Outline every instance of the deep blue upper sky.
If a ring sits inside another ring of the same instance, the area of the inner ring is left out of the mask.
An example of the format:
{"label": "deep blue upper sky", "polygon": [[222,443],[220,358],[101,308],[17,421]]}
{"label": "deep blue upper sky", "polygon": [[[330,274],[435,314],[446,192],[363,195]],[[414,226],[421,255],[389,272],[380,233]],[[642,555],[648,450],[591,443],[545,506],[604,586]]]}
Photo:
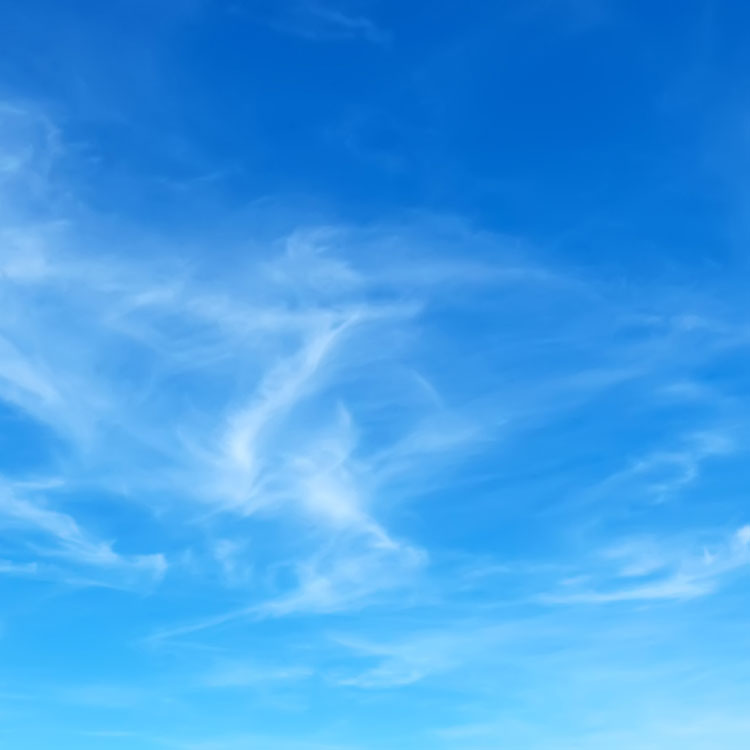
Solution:
{"label": "deep blue upper sky", "polygon": [[15,750],[634,750],[745,750],[748,746],[750,514],[748,508],[750,321],[747,299],[750,224],[750,6],[738,0],[520,0],[496,2],[341,0],[0,1],[0,747]]}
{"label": "deep blue upper sky", "polygon": [[617,237],[618,251],[720,253],[733,243],[725,228],[727,195],[737,178],[736,148],[746,146],[742,120],[745,107],[748,9],[743,3],[686,0],[678,11],[665,4],[588,0],[479,3],[352,3],[341,7],[295,2],[163,2],[55,3],[32,1],[4,8],[2,78],[4,91],[41,101],[64,122],[69,137],[84,146],[111,185],[97,200],[105,208],[164,211],[163,181],[215,176],[219,206],[240,206],[260,196],[283,194],[368,221],[407,207],[460,213],[501,232],[518,232],[556,244],[564,237],[585,249],[601,231]]}

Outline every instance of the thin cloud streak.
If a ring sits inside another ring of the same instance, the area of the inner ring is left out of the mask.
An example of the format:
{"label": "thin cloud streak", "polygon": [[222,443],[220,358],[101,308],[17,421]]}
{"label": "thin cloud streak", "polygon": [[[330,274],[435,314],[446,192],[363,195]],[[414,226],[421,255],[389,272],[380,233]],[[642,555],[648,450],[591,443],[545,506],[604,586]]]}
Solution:
{"label": "thin cloud streak", "polygon": [[636,542],[605,550],[601,558],[621,565],[614,570],[605,590],[575,590],[544,595],[539,599],[545,604],[604,604],[620,602],[686,600],[702,597],[715,593],[727,578],[741,569],[750,566],[750,526],[746,525],[740,528],[720,546],[704,547],[700,554],[685,555],[656,542],[646,545]]}

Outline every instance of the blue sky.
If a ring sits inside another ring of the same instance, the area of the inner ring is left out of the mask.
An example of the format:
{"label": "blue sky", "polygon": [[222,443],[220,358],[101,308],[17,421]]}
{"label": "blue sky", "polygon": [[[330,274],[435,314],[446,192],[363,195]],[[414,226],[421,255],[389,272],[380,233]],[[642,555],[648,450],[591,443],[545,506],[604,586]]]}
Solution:
{"label": "blue sky", "polygon": [[738,0],[687,0],[678,4],[617,0],[409,3],[372,0],[4,1],[0,29],[0,744],[3,749],[44,750],[601,750],[745,750],[750,739],[750,648],[748,472],[750,332],[747,249],[750,232],[750,7]]}

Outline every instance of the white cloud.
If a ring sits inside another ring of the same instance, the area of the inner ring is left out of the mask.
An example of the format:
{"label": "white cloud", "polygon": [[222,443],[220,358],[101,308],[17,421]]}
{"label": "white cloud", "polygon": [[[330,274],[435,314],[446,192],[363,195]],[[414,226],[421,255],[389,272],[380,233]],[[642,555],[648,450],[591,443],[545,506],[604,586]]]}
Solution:
{"label": "white cloud", "polygon": [[246,662],[230,662],[217,666],[201,678],[200,685],[209,688],[232,688],[265,687],[279,683],[294,683],[308,679],[314,674],[310,668],[300,666],[272,667]]}
{"label": "white cloud", "polygon": [[[70,515],[48,508],[20,494],[18,489],[6,483],[0,486],[0,525],[15,527],[30,534],[27,545],[43,558],[62,558],[85,568],[91,568],[106,576],[99,579],[101,583],[124,584],[143,578],[147,581],[158,581],[166,572],[168,565],[163,554],[134,555],[122,555],[114,551],[111,543],[98,540],[88,535]],[[7,562],[5,572],[39,573],[43,577],[66,577],[64,573],[54,571],[49,565],[40,565],[36,562],[19,564]],[[34,540],[37,535],[51,543],[42,545]],[[107,573],[116,575],[112,579]]]}
{"label": "white cloud", "polygon": [[[596,588],[566,587],[565,591],[544,595],[541,600],[547,603],[582,604],[670,600],[687,600],[715,593],[729,576],[750,565],[750,527],[744,525],[722,543],[690,551],[670,543],[661,543],[655,539],[636,539],[605,549],[599,559],[615,565],[608,576],[598,569],[592,576],[600,585]],[[581,581],[585,585],[589,579],[585,578]]]}
{"label": "white cloud", "polygon": [[[126,539],[101,540],[88,530],[101,508],[59,507],[51,490],[22,484],[43,472],[63,477],[67,491],[112,492],[158,526],[166,539],[174,529],[202,548],[222,583],[247,599],[212,599],[206,610],[220,613],[162,630],[161,639],[262,618],[338,613],[384,603],[423,583],[430,553],[399,529],[399,512],[430,492],[474,475],[458,469],[477,456],[493,456],[481,469],[491,476],[507,442],[535,431],[618,387],[662,394],[667,383],[691,382],[691,365],[711,360],[714,347],[696,347],[694,337],[721,330],[725,345],[734,326],[709,322],[688,299],[680,311],[657,311],[644,326],[620,314],[633,300],[525,258],[515,242],[450,221],[421,216],[384,226],[296,228],[260,245],[248,229],[248,245],[216,256],[158,244],[143,230],[123,226],[121,235],[63,200],[51,200],[43,215],[20,193],[1,216],[0,283],[8,313],[0,323],[0,398],[20,415],[49,429],[57,443],[52,463],[12,480],[13,492],[3,496],[0,513],[20,530],[19,545],[40,559],[7,559],[7,573],[58,564],[80,580],[82,568],[109,571],[107,580],[156,580],[164,574],[167,556],[126,554]],[[623,560],[611,586],[566,586],[562,597],[604,601],[674,599],[709,594],[742,555],[717,550],[703,561],[644,554]],[[713,460],[738,450],[734,431],[689,429],[666,448],[646,454],[596,490],[618,501],[623,486],[663,501],[690,485]],[[53,146],[29,157],[24,152],[8,162],[3,190],[38,179],[54,194],[51,168],[59,138]],[[448,312],[461,322],[454,331],[444,324]],[[267,533],[274,541],[264,547],[252,535]]]}
{"label": "white cloud", "polygon": [[221,440],[221,453],[218,462],[218,491],[229,498],[235,506],[244,511],[253,508],[253,500],[259,494],[255,486],[262,469],[257,455],[263,432],[277,426],[303,397],[313,378],[337,339],[351,322],[347,321],[314,334],[292,358],[276,364],[264,375],[252,402],[231,414]]}
{"label": "white cloud", "polygon": [[5,560],[0,560],[0,575],[18,575],[23,576],[27,575],[34,576],[38,574],[39,570],[39,566],[37,562],[21,563],[17,563]]}
{"label": "white cloud", "polygon": [[285,0],[274,7],[274,13],[267,18],[269,25],[281,32],[293,35],[307,40],[320,42],[331,41],[362,40],[379,45],[386,44],[390,39],[390,34],[367,16],[347,12],[342,7],[327,0],[298,0],[292,3]]}

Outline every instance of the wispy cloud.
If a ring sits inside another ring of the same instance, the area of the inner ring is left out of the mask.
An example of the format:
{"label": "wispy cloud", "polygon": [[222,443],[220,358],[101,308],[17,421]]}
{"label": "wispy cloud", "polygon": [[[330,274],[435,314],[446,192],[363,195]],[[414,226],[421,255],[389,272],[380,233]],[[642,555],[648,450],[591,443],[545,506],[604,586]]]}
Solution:
{"label": "wispy cloud", "polygon": [[245,662],[230,662],[216,667],[204,676],[201,680],[200,685],[209,688],[225,689],[255,687],[265,687],[279,683],[294,683],[311,678],[313,673],[311,669],[301,666],[271,667]]}
{"label": "wispy cloud", "polygon": [[[661,288],[631,290],[540,259],[522,243],[449,219],[414,215],[367,226],[291,226],[261,242],[250,225],[239,227],[246,242],[225,248],[213,237],[194,237],[195,250],[80,208],[57,183],[54,155],[28,153],[7,141],[3,192],[13,196],[0,212],[0,283],[5,313],[0,323],[0,401],[18,430],[20,462],[2,463],[0,577],[15,586],[38,580],[153,592],[148,615],[131,624],[132,659],[174,658],[182,667],[170,683],[142,690],[95,680],[55,694],[68,706],[104,711],[144,707],[160,692],[189,704],[199,692],[206,700],[241,701],[244,692],[285,694],[324,686],[346,705],[432,684],[461,696],[497,696],[498,674],[554,673],[575,674],[571,662],[587,663],[592,618],[609,627],[600,653],[625,640],[642,610],[667,612],[726,590],[750,563],[748,532],[741,517],[691,502],[724,462],[741,463],[746,426],[742,385],[716,376],[717,362],[746,356],[745,313],[711,306],[689,292],[666,297]],[[175,748],[275,746],[228,730],[226,736],[121,738]],[[445,743],[491,742],[493,722],[480,721],[439,735]],[[246,644],[261,634],[282,644],[284,658],[277,659],[260,637],[251,654]],[[65,149],[59,135],[29,139],[42,151]],[[670,523],[650,523],[646,511],[665,514]],[[28,185],[52,197],[40,207]],[[722,538],[710,530],[736,528]]]}
{"label": "wispy cloud", "polygon": [[376,665],[355,675],[339,677],[338,681],[341,685],[365,689],[386,689],[411,685],[433,675],[456,668],[469,657],[469,651],[483,640],[476,631],[469,636],[459,630],[453,633],[427,633],[400,643],[375,643],[339,638],[339,643],[359,657],[370,661],[375,660]]}
{"label": "wispy cloud", "polygon": [[361,40],[378,45],[388,44],[391,39],[391,34],[375,22],[372,18],[352,10],[340,3],[312,0],[296,0],[282,3],[266,21],[276,30],[305,39],[318,42],[333,41]]}
{"label": "wispy cloud", "polygon": [[[46,507],[27,497],[22,496],[18,488],[5,484],[0,486],[0,524],[30,533],[27,543],[29,548],[41,558],[55,559],[60,558],[76,565],[95,570],[93,580],[99,580],[104,584],[108,582],[117,585],[142,578],[158,581],[166,572],[168,565],[163,554],[137,555],[121,555],[114,551],[111,543],[95,539],[82,530],[77,522],[69,515]],[[38,562],[20,563],[6,562],[0,569],[7,573],[39,574],[44,577],[66,577],[52,567]],[[36,536],[52,544],[46,544],[35,541]],[[104,575],[104,578],[97,579],[96,575]],[[115,576],[111,581],[108,572]],[[67,574],[70,579],[74,580],[73,576]]]}
{"label": "wispy cloud", "polygon": [[[409,502],[456,476],[456,468],[494,449],[499,435],[528,430],[578,408],[611,389],[643,381],[651,389],[676,380],[667,353],[689,358],[689,339],[706,331],[696,314],[656,315],[635,324],[592,283],[530,261],[509,239],[474,231],[458,221],[420,219],[390,226],[297,228],[237,264],[230,274],[203,276],[200,257],[188,260],[166,247],[157,260],[84,252],[75,244],[83,218],[63,203],[55,209],[55,232],[27,220],[13,224],[16,241],[3,248],[4,288],[11,312],[0,328],[0,396],[29,419],[46,425],[63,445],[54,468],[69,488],[97,487],[183,517],[204,517],[213,563],[224,569],[224,582],[236,587],[249,569],[262,586],[242,605],[164,631],[184,634],[239,620],[358,608],[417,579],[430,558],[423,546],[393,530],[386,516],[396,503]],[[47,490],[3,501],[6,515],[53,538],[55,556],[81,563],[162,574],[165,555],[127,556],[116,553],[117,542],[99,542],[87,536],[71,513],[52,510],[53,499]],[[731,438],[695,430],[676,451],[657,451],[604,483],[648,482],[648,493],[660,500],[694,480],[702,463],[732,450]],[[458,339],[447,340],[435,328],[446,313],[464,315],[469,330],[489,315],[521,322],[498,333],[487,356],[479,357]],[[265,558],[232,527],[232,520],[257,517],[280,524],[279,549]],[[540,335],[529,289],[544,289],[560,320]],[[10,181],[47,160],[20,156]],[[270,571],[281,562],[290,574],[280,588]],[[579,306],[582,298],[602,313],[595,319]],[[540,370],[534,365],[543,350],[552,367]],[[456,248],[475,247],[471,260],[462,260]]]}
{"label": "wispy cloud", "polygon": [[665,502],[696,481],[705,462],[732,453],[736,448],[730,432],[719,429],[698,431],[684,436],[674,448],[654,451],[632,462],[629,467],[610,476],[595,491],[605,496],[611,493],[636,488],[653,502]]}
{"label": "wispy cloud", "polygon": [[705,596],[716,592],[727,577],[750,564],[750,526],[742,526],[723,544],[705,546],[699,551],[686,551],[668,541],[661,543],[655,539],[636,539],[605,549],[599,557],[599,568],[609,567],[609,578],[599,569],[592,576],[595,588],[586,588],[587,576],[573,580],[569,590],[543,596],[542,600],[547,603],[596,604],[636,601],[685,600]]}

